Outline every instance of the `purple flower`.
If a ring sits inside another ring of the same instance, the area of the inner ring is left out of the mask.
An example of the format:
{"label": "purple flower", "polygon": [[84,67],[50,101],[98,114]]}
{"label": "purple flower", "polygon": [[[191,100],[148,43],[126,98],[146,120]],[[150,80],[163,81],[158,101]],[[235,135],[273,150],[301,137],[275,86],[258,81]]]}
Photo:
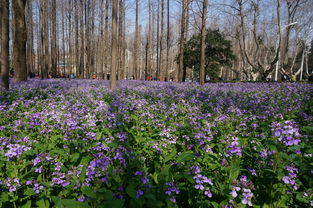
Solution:
{"label": "purple flower", "polygon": [[38,173],[42,173],[43,171],[43,167],[41,165],[40,167],[35,169],[35,172]]}
{"label": "purple flower", "polygon": [[252,175],[257,176],[256,171],[256,170],[251,168],[247,168],[247,169],[250,173]]}
{"label": "purple flower", "polygon": [[34,188],[32,189],[36,192],[35,193],[39,194],[40,190],[42,190],[44,187],[43,186],[38,184],[34,184]]}
{"label": "purple flower", "polygon": [[174,203],[176,203],[176,196],[175,198],[174,196],[170,198],[170,202],[171,201]]}
{"label": "purple flower", "polygon": [[136,197],[137,199],[141,197],[139,196],[141,196],[145,193],[141,190],[138,190],[137,193]]}
{"label": "purple flower", "polygon": [[197,189],[203,190],[204,188],[205,187],[201,184],[196,184],[195,187]]}
{"label": "purple flower", "polygon": [[205,195],[210,198],[212,197],[212,195],[211,191],[207,188],[204,192],[204,196]]}
{"label": "purple flower", "polygon": [[6,156],[10,159],[8,160],[15,158],[19,158],[19,157],[22,153],[31,149],[31,147],[28,147],[24,145],[16,144],[9,144],[8,146],[9,150],[5,153],[5,157]]}
{"label": "purple flower", "polygon": [[147,184],[149,181],[150,180],[144,177],[142,177],[141,180],[143,184]]}
{"label": "purple flower", "polygon": [[78,200],[78,201],[83,202],[85,201],[85,195],[84,197],[83,195],[79,197]]}
{"label": "purple flower", "polygon": [[250,189],[245,189],[244,187],[243,191],[243,195],[242,193],[243,198],[241,202],[244,204],[246,204],[250,206],[252,206],[251,200],[253,196],[253,194]]}

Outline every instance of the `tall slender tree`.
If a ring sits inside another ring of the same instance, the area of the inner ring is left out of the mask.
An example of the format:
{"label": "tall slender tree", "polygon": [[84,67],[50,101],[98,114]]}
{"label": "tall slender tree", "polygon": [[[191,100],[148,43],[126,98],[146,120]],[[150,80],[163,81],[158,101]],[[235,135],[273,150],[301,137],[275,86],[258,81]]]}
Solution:
{"label": "tall slender tree", "polygon": [[123,16],[124,8],[124,2],[123,0],[119,0],[119,7],[118,28],[118,45],[119,57],[118,78],[121,80],[123,80],[125,76],[124,59],[123,55],[124,47],[124,42],[123,38],[124,28],[123,23],[124,25],[124,14]]}
{"label": "tall slender tree", "polygon": [[[105,35],[105,45],[106,47],[104,57],[105,72],[103,73],[108,73],[108,60],[109,52],[108,48],[109,42],[109,0],[106,0],[105,9],[105,33],[104,31]],[[107,79],[107,76],[105,76],[105,79]]]}
{"label": "tall slender tree", "polygon": [[160,36],[159,32],[160,28],[159,30],[160,22],[160,0],[158,0],[157,16],[157,38],[156,57],[156,79],[158,79],[159,75],[160,67],[159,63],[160,65],[159,58],[160,58],[159,55],[159,45],[160,41],[159,43]]}
{"label": "tall slender tree", "polygon": [[26,53],[26,48],[27,34],[25,18],[25,12],[26,0],[13,0],[12,5],[14,13],[14,31],[13,52],[13,56],[14,78],[14,82],[19,82],[28,80],[27,79],[27,74]]}
{"label": "tall slender tree", "polygon": [[34,46],[33,45],[34,41],[33,36],[33,9],[32,0],[28,0],[27,2],[26,9],[26,13],[27,31],[27,55],[26,53],[27,59],[26,58],[27,64],[27,71],[30,72],[34,72],[34,63],[33,58],[34,58],[33,54],[33,50]]}
{"label": "tall slender tree", "polygon": [[184,66],[183,61],[183,52],[185,40],[185,22],[187,6],[187,0],[182,0],[182,6],[181,11],[182,9],[181,20],[180,42],[179,49],[179,66],[177,76],[177,80],[180,82],[184,81],[183,80],[183,70]]}
{"label": "tall slender tree", "polygon": [[111,46],[111,64],[110,83],[110,89],[112,90],[116,88],[116,76],[117,54],[117,14],[118,0],[112,0],[112,30],[111,37],[112,41]]}
{"label": "tall slender tree", "polygon": [[200,85],[204,85],[205,81],[205,46],[206,30],[206,26],[207,10],[208,0],[203,0],[202,18],[201,30],[201,34],[200,53]]}
{"label": "tall slender tree", "polygon": [[169,19],[170,15],[170,0],[167,0],[167,40],[166,45],[167,43],[166,59],[166,72],[165,79],[168,80],[169,80],[169,60],[170,44],[170,17]]}
{"label": "tall slender tree", "polygon": [[[75,11],[74,15],[75,23],[75,63],[76,73],[78,72],[80,64],[79,44],[79,3],[78,1],[74,1],[74,7]],[[79,72],[78,74],[80,74]]]}
{"label": "tall slender tree", "polygon": [[56,15],[56,0],[52,0],[51,3],[51,40],[51,67],[52,77],[56,77],[57,73],[57,41],[56,43],[57,35]]}
{"label": "tall slender tree", "polygon": [[138,23],[139,15],[139,0],[136,0],[136,20],[135,33],[134,50],[134,63],[133,70],[135,78],[135,79],[139,79],[139,66],[138,62],[139,48],[139,21]]}
{"label": "tall slender tree", "polygon": [[80,47],[80,59],[79,70],[79,74],[80,78],[84,78],[84,68],[85,64],[84,60],[85,52],[84,32],[84,0],[80,0],[80,38],[81,42]]}
{"label": "tall slender tree", "polygon": [[163,41],[164,25],[164,0],[161,0],[161,9],[160,20],[161,18],[160,23],[160,35],[159,42],[160,40],[159,46],[160,44],[160,49],[159,66],[159,77],[162,76],[163,67],[162,62],[163,64],[162,59],[163,45]]}
{"label": "tall slender tree", "polygon": [[5,0],[0,2],[0,7],[1,35],[1,60],[0,58],[1,67],[0,65],[1,71],[1,81],[0,86],[5,89],[9,91],[9,0]]}

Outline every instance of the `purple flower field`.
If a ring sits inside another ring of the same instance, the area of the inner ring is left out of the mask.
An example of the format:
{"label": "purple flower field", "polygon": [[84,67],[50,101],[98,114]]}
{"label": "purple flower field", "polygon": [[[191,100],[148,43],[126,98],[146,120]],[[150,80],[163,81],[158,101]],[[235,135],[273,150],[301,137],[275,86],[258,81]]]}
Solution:
{"label": "purple flower field", "polygon": [[109,90],[109,82],[93,80],[37,80],[31,80],[25,83],[13,84],[10,92],[0,92],[0,207],[131,207],[253,207],[309,207],[313,205],[313,85],[300,83],[210,83],[201,88],[198,84],[188,83],[129,81],[119,81],[117,90],[113,91]]}

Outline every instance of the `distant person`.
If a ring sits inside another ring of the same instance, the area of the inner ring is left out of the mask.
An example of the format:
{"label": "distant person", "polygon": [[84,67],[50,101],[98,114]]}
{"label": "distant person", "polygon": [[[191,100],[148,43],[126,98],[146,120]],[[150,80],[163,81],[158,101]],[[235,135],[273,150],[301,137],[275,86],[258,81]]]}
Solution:
{"label": "distant person", "polygon": [[74,79],[75,77],[75,76],[72,72],[70,75],[70,79]]}
{"label": "distant person", "polygon": [[96,79],[97,78],[96,74],[93,74],[92,77],[92,79]]}

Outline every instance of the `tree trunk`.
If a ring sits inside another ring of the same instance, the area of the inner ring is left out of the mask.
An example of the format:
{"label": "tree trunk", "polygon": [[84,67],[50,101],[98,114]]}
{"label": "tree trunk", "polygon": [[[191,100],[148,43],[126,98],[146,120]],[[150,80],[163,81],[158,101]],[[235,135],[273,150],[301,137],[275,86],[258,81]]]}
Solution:
{"label": "tree trunk", "polygon": [[204,85],[205,81],[205,46],[206,28],[206,24],[207,8],[208,0],[204,0],[203,3],[202,19],[201,32],[201,46],[200,63],[200,85]]}
{"label": "tree trunk", "polygon": [[119,0],[119,23],[118,36],[119,42],[118,40],[119,48],[119,64],[118,71],[119,77],[118,75],[119,80],[123,80],[125,76],[125,70],[123,53],[124,49],[124,41],[123,37],[124,29],[122,25],[126,23],[123,23],[124,17],[123,12],[124,14],[124,2],[123,0]]}
{"label": "tree trunk", "polygon": [[106,46],[104,57],[105,55],[104,59],[105,71],[103,72],[104,74],[104,78],[107,79],[106,73],[108,73],[108,60],[109,52],[108,48],[109,42],[109,0],[106,0],[105,11],[106,9],[105,14],[105,30],[104,35],[105,33],[105,48]]}
{"label": "tree trunk", "polygon": [[[190,0],[187,0],[186,5],[187,3],[186,7],[185,16],[185,28],[184,43],[187,41],[188,41],[188,37],[189,23],[189,12],[190,4]],[[183,75],[181,76],[183,76],[182,81],[184,82],[186,81],[187,73],[187,66],[183,66],[183,73],[182,71]]]}
{"label": "tree trunk", "polygon": [[26,0],[13,0],[12,5],[14,13],[14,33],[13,52],[13,56],[14,78],[14,82],[19,82],[28,80],[27,79],[27,74],[26,53],[26,49],[27,33],[25,19],[25,10]]}
{"label": "tree trunk", "polygon": [[151,35],[152,37],[151,32],[152,32],[151,27],[152,22],[151,19],[152,18],[151,11],[151,0],[149,0],[148,4],[149,12],[149,21],[148,30],[147,47],[147,71],[146,78],[149,74],[149,76],[152,76],[151,71]]}
{"label": "tree trunk", "polygon": [[75,69],[76,75],[80,73],[77,73],[79,69],[80,64],[79,47],[79,16],[78,18],[79,8],[78,1],[74,1],[75,12],[74,16],[75,14],[74,20],[75,18],[75,56],[76,54],[75,59],[75,65],[76,63]]}
{"label": "tree trunk", "polygon": [[28,27],[27,28],[27,55],[26,53],[27,59],[27,70],[28,72],[32,72],[34,71],[33,60],[33,20],[32,13],[33,15],[32,8],[32,0],[28,0],[27,3],[27,12],[26,19]]}
{"label": "tree trunk", "polygon": [[135,79],[139,79],[138,61],[139,45],[139,31],[138,14],[139,16],[138,0],[136,0],[136,20],[135,35],[134,52],[134,68],[133,73],[134,73],[133,75]]}
{"label": "tree trunk", "polygon": [[[68,50],[67,65],[69,74],[72,74],[73,72],[73,61],[72,44],[72,0],[68,0],[68,15],[69,13],[68,22]],[[57,64],[57,61],[56,62]]]}
{"label": "tree trunk", "polygon": [[165,77],[166,81],[169,80],[169,59],[170,43],[170,28],[169,13],[170,11],[169,6],[170,8],[169,0],[167,0],[167,45],[166,60],[166,73]]}
{"label": "tree trunk", "polygon": [[181,31],[180,38],[179,55],[179,61],[178,76],[177,78],[178,82],[182,82],[183,80],[183,66],[184,68],[183,59],[184,46],[185,34],[185,20],[186,14],[185,16],[186,8],[186,0],[182,0],[182,7],[181,24]]}
{"label": "tree trunk", "polygon": [[156,60],[156,80],[158,80],[160,68],[159,55],[159,41],[160,37],[159,33],[160,13],[160,3],[159,1],[161,0],[158,0],[157,18],[157,46],[156,50],[157,48],[156,53],[157,53]]}
{"label": "tree trunk", "polygon": [[81,35],[80,36],[81,40],[80,55],[79,74],[80,78],[84,78],[84,50],[85,52],[84,45],[84,14],[84,1],[82,0],[80,2],[81,9],[80,14],[80,31]]}
{"label": "tree trunk", "polygon": [[160,49],[159,66],[159,77],[163,76],[162,75],[162,58],[163,44],[164,22],[164,0],[161,0],[161,17],[160,24],[161,28],[160,35]]}
{"label": "tree trunk", "polygon": [[62,52],[63,57],[62,55],[63,61],[62,60],[63,64],[63,77],[67,76],[66,75],[66,67],[67,63],[66,58],[66,52],[65,37],[66,36],[65,33],[66,30],[65,25],[65,9],[66,8],[62,7],[62,50],[63,54]]}
{"label": "tree trunk", "polygon": [[0,2],[0,10],[1,30],[1,61],[0,59],[1,64],[0,69],[1,67],[1,87],[7,90],[9,90],[9,0],[5,0]]}
{"label": "tree trunk", "polygon": [[121,76],[121,80],[124,80],[125,79],[126,67],[125,69],[126,63],[126,16],[125,3],[123,0],[123,27],[122,44],[122,63],[121,70],[122,68]]}
{"label": "tree trunk", "polygon": [[116,88],[116,74],[117,52],[117,12],[118,0],[112,0],[112,36],[111,57],[111,64],[110,83],[110,89],[112,90]]}
{"label": "tree trunk", "polygon": [[104,48],[106,47],[104,43],[104,25],[103,27],[104,13],[105,5],[104,0],[101,0],[100,13],[100,24],[99,28],[100,32],[100,38],[98,48],[98,61],[100,62],[99,65],[99,69],[97,71],[98,77],[99,75],[102,79],[103,78],[104,66],[104,62],[103,58],[105,54],[103,53],[105,52]]}
{"label": "tree trunk", "polygon": [[42,78],[48,78],[50,64],[49,63],[49,33],[48,16],[48,2],[45,0],[44,0],[43,9],[44,14],[43,17],[43,25],[44,31],[43,35],[44,51],[44,77]]}
{"label": "tree trunk", "polygon": [[56,22],[56,0],[52,0],[52,19],[51,24],[52,22],[51,33],[51,67],[52,77],[56,77],[57,71],[57,45],[56,41],[57,37],[57,32],[56,27],[57,29]]}
{"label": "tree trunk", "polygon": [[90,30],[90,0],[87,0],[85,3],[85,32],[86,44],[85,42],[86,59],[85,74],[85,78],[89,79],[90,77],[90,60],[91,52]]}

